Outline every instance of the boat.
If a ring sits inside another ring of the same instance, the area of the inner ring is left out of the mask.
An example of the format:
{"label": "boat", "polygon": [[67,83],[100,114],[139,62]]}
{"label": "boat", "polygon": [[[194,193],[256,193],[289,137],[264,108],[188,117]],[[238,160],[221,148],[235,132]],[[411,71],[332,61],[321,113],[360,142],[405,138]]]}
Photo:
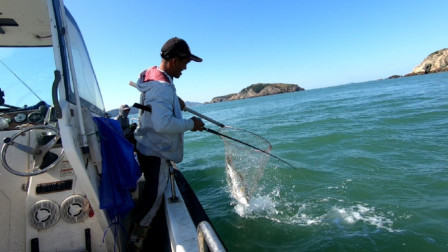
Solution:
{"label": "boat", "polygon": [[[104,165],[115,156],[128,155],[123,149],[112,155],[107,152],[101,138],[103,132],[98,123],[112,121],[105,109],[100,89],[80,30],[72,16],[61,0],[0,0],[0,125],[1,153],[0,176],[0,242],[4,251],[127,251],[129,219],[132,209],[125,209],[118,214],[114,214],[115,207],[123,206],[118,199],[109,198],[113,203],[111,207],[105,203],[107,190],[102,189],[109,181],[105,175],[110,168]],[[150,236],[158,233],[156,238],[147,237],[145,251],[197,251],[222,251],[226,250],[195,194],[177,167],[173,165],[170,175],[170,183],[165,192],[164,202],[159,213],[160,232],[149,232]],[[138,199],[139,191],[144,181],[135,174],[134,186],[124,185],[124,200],[131,200],[124,206],[133,206]],[[123,138],[119,133],[110,138],[119,141]],[[131,163],[118,167],[126,170]]]}

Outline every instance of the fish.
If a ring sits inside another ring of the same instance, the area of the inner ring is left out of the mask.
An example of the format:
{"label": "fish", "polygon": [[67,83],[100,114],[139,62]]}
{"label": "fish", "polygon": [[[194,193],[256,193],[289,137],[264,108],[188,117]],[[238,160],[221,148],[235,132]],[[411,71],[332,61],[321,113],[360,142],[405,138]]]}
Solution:
{"label": "fish", "polygon": [[245,185],[244,184],[244,179],[240,173],[234,169],[231,159],[226,157],[226,169],[227,179],[229,186],[231,194],[238,202],[239,203],[248,206],[249,204],[250,197]]}

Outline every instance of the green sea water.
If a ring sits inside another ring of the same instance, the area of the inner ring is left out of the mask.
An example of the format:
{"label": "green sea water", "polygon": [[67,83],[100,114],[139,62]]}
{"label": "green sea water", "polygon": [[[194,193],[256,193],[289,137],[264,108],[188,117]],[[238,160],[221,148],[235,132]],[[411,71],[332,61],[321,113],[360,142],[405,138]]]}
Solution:
{"label": "green sea water", "polygon": [[[207,132],[186,132],[184,161],[178,165],[192,186],[229,251],[448,251],[448,73],[367,82],[243,100],[196,106],[193,109],[227,125],[247,130],[261,135],[271,143],[273,154],[292,164],[296,170],[271,157],[248,206],[242,206],[232,195],[226,179],[224,143],[220,138]],[[207,122],[205,126],[217,130],[217,126]],[[185,117],[193,116],[186,112]]]}

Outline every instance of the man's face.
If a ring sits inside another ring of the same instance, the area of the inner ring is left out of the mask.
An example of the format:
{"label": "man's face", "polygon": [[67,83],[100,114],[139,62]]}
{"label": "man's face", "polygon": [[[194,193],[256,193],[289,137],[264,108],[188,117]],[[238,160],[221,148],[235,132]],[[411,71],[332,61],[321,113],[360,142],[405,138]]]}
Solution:
{"label": "man's face", "polygon": [[174,58],[173,61],[173,76],[171,77],[178,78],[182,75],[182,71],[186,70],[187,69],[187,65],[190,61],[190,59],[188,58],[180,59],[182,58]]}

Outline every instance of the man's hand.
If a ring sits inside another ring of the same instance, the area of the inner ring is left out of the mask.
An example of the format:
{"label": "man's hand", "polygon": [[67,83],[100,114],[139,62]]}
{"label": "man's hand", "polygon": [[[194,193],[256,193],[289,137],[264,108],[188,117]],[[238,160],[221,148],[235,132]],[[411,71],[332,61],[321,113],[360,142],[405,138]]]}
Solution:
{"label": "man's hand", "polygon": [[180,105],[181,110],[184,111],[184,110],[186,106],[185,102],[179,97],[178,98]]}
{"label": "man's hand", "polygon": [[196,117],[191,117],[191,119],[192,119],[194,123],[194,128],[190,131],[202,131],[204,126],[205,126],[205,125],[201,119]]}

